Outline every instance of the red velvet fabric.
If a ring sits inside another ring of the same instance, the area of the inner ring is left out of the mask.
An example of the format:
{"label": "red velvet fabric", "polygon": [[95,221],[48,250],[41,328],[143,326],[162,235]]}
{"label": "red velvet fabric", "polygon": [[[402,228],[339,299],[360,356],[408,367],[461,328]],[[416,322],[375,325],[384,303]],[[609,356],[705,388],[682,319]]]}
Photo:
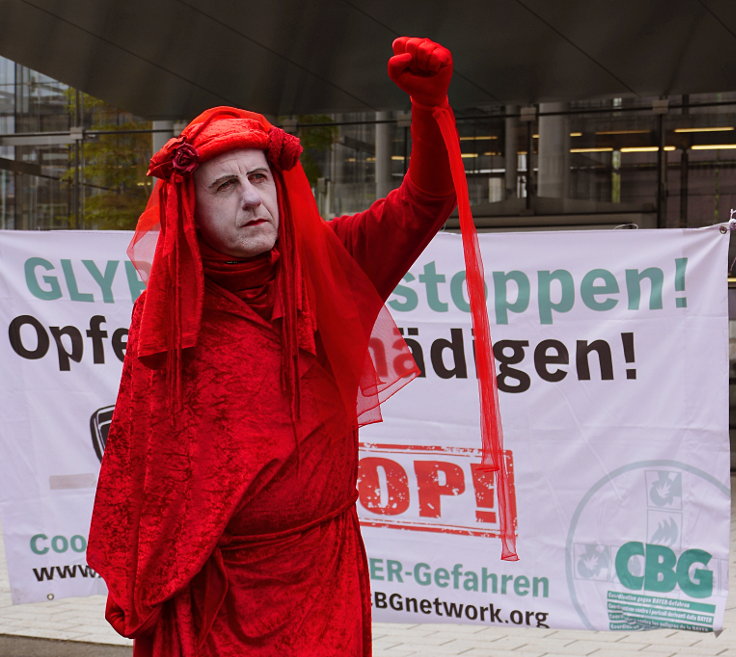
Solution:
{"label": "red velvet fabric", "polygon": [[205,278],[232,292],[246,303],[260,315],[266,319],[271,319],[273,314],[275,290],[274,282],[276,275],[276,265],[279,259],[280,253],[275,247],[270,251],[246,260],[237,260],[232,257],[214,250],[202,243],[200,247]]}
{"label": "red velvet fabric", "polygon": [[[135,657],[366,657],[370,655],[370,604],[367,566],[354,505],[357,471],[357,439],[353,415],[336,402],[339,393],[319,335],[299,344],[300,429],[295,433],[289,396],[280,383],[281,337],[275,326],[231,292],[208,280],[204,289],[202,317],[197,345],[183,352],[182,391],[184,405],[178,418],[171,417],[165,394],[166,368],[151,369],[135,356],[146,292],[136,304],[118,400],[100,475],[87,557],[109,586],[108,619],[121,634],[134,637]],[[335,220],[326,227],[371,280],[382,297],[386,297],[451,211],[455,197],[428,197],[406,179],[402,187],[364,213]]]}

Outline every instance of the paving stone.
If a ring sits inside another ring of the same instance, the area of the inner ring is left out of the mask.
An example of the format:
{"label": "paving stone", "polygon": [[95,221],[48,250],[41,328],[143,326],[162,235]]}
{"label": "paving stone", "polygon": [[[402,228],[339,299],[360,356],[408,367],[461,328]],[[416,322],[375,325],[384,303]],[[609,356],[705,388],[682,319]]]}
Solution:
{"label": "paving stone", "polygon": [[133,644],[132,640],[123,637],[113,632],[112,634],[90,633],[85,634],[78,640],[93,643],[114,645],[127,646],[132,646]]}
{"label": "paving stone", "polygon": [[542,649],[528,650],[498,650],[487,648],[471,648],[459,653],[448,653],[448,655],[457,655],[460,657],[542,657],[546,654]]}
{"label": "paving stone", "polygon": [[50,630],[46,628],[27,627],[19,631],[18,635],[30,638],[39,638],[53,640],[81,640],[84,635],[83,632],[55,629]]}
{"label": "paving stone", "polygon": [[457,638],[445,644],[448,649],[457,652],[464,650],[468,650],[472,648],[483,649],[495,652],[499,652],[504,651],[508,652],[524,648],[527,644],[521,643],[513,644],[499,644],[498,642],[478,640],[474,640],[466,638]]}
{"label": "paving stone", "polygon": [[618,643],[610,647],[613,648],[619,649],[624,645],[629,645],[637,650],[639,653],[649,655],[653,657],[665,657],[680,649],[678,646],[655,643],[641,644],[643,645],[635,644],[620,644]]}
{"label": "paving stone", "polygon": [[[628,655],[631,653],[625,653],[621,652],[619,647],[613,647],[609,646],[593,653],[590,657],[619,657],[624,654]],[[658,652],[656,657],[669,657],[676,654],[674,651],[670,650],[669,653]],[[646,653],[638,653],[641,654],[649,654],[648,652]]]}
{"label": "paving stone", "polygon": [[401,647],[405,647],[404,642],[396,637],[382,637],[378,638],[374,637],[372,643],[374,651],[379,650],[387,650],[392,648]]}
{"label": "paving stone", "polygon": [[564,652],[569,655],[590,655],[605,646],[606,642],[603,640],[594,641],[574,640],[563,647]]}
{"label": "paving stone", "polygon": [[710,645],[691,646],[687,648],[686,654],[689,656],[708,657],[720,657],[721,655],[731,657],[736,654],[734,651],[734,644],[720,644],[720,646],[717,641]]}
{"label": "paving stone", "polygon": [[103,646],[98,644],[75,641],[64,641],[32,638],[16,636],[0,635],[0,655],[18,657],[131,657],[132,651],[130,647],[112,646]]}
{"label": "paving stone", "polygon": [[[447,657],[457,654],[447,650],[446,646],[428,645],[416,646],[409,644],[395,649],[398,651],[407,650],[412,652],[410,654],[415,655],[413,654],[424,656],[430,655],[434,657]],[[392,651],[386,654],[391,656],[389,657],[394,657],[393,649]]]}
{"label": "paving stone", "polygon": [[551,649],[543,654],[543,657],[572,657],[573,653],[570,653],[564,650]]}
{"label": "paving stone", "polygon": [[414,647],[435,646],[444,646],[454,640],[452,636],[450,635],[444,637],[428,636],[417,634],[411,634],[410,640],[408,636],[403,642],[405,645]]}

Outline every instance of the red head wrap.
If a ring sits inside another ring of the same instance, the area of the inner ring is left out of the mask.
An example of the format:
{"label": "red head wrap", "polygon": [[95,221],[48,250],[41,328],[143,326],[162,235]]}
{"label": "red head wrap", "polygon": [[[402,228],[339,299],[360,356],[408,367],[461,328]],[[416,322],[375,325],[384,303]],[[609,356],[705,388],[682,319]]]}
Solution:
{"label": "red head wrap", "polygon": [[[181,365],[181,351],[197,344],[204,294],[204,278],[195,220],[196,203],[193,173],[199,165],[224,152],[245,147],[264,150],[277,186],[279,206],[279,248],[281,253],[276,280],[282,305],[281,331],[284,348],[285,385],[289,387],[298,413],[297,322],[305,321],[318,332],[348,413],[356,412],[360,425],[380,419],[379,403],[417,375],[418,370],[376,290],[320,216],[309,184],[298,159],[302,149],[297,138],[272,125],[261,115],[229,107],[215,107],[195,118],[178,137],[170,140],[152,159],[149,174],[159,178],[128,250],[129,256],[147,282],[137,356],[154,367],[168,364],[177,380]],[[381,361],[397,364],[392,371],[373,367],[368,348],[376,339],[391,357]]]}

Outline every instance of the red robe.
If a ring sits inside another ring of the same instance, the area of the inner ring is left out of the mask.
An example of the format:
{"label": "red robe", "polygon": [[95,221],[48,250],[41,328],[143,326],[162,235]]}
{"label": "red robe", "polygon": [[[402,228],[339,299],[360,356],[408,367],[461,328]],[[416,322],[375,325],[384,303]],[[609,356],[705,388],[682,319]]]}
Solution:
{"label": "red robe", "polygon": [[[316,336],[300,336],[300,429],[295,431],[290,400],[280,384],[281,348],[275,328],[235,295],[208,281],[198,345],[185,351],[183,366],[183,408],[174,429],[162,391],[168,390],[163,370],[149,369],[134,357],[141,303],[135,307],[114,419],[100,474],[88,550],[88,563],[104,577],[109,589],[107,617],[119,633],[133,637],[135,657],[285,657],[367,657],[371,654],[369,576],[355,507],[358,458],[355,424],[336,400],[337,390]],[[455,198],[423,195],[407,178],[401,187],[363,213],[336,219],[328,224],[371,280],[382,298],[386,298],[450,213]]]}

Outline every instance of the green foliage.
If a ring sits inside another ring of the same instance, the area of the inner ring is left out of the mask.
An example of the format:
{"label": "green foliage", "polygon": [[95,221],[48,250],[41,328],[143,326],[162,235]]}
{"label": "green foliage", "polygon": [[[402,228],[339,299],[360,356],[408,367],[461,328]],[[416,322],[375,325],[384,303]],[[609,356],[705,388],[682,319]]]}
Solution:
{"label": "green foliage", "polygon": [[[94,97],[69,89],[67,93],[71,125],[83,125],[88,133],[79,145],[70,146],[69,167],[61,179],[79,189],[82,209],[82,224],[85,228],[104,229],[132,229],[145,206],[152,187],[152,179],[145,176],[151,154],[151,123],[139,121]],[[338,140],[338,130],[328,115],[305,115],[299,117],[299,135],[304,149],[301,160],[310,183],[314,185],[320,177],[325,177],[330,147]],[[72,210],[67,223],[71,226],[78,226]]]}
{"label": "green foliage", "polygon": [[[70,167],[61,178],[71,183],[78,182],[82,201],[83,225],[88,228],[103,229],[132,229],[144,208],[151,189],[152,180],[145,175],[151,154],[151,134],[143,131],[151,128],[150,122],[137,121],[130,115],[122,113],[98,99],[69,90],[69,112],[80,120],[87,130],[109,133],[85,136],[80,145],[70,147]],[[69,225],[77,223],[73,219]]]}
{"label": "green foliage", "polygon": [[301,157],[301,163],[311,184],[315,185],[318,179],[326,176],[325,168],[331,146],[338,140],[338,127],[333,124],[332,118],[326,115],[315,114],[313,115],[303,115],[299,117],[298,137],[300,138],[304,151]]}

